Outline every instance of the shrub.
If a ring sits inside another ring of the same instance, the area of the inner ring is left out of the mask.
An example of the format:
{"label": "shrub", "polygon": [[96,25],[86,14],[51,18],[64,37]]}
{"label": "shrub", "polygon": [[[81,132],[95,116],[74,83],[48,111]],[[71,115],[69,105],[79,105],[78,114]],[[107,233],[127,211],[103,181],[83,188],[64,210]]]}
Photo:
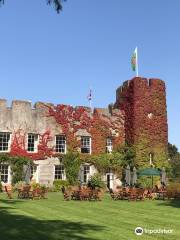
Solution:
{"label": "shrub", "polygon": [[68,152],[64,157],[63,159],[63,163],[66,170],[66,175],[67,179],[71,186],[72,185],[76,185],[78,182],[79,169],[80,167],[81,162],[79,156],[79,154],[77,153],[72,152]]}
{"label": "shrub", "polygon": [[105,184],[102,179],[102,176],[98,173],[96,174],[95,174],[92,176],[90,178],[88,182],[88,187],[93,188],[91,189],[100,188],[105,188]]}
{"label": "shrub", "polygon": [[178,183],[170,183],[167,187],[167,195],[172,197],[173,198],[180,198],[180,183],[176,182]]}
{"label": "shrub", "polygon": [[53,183],[54,191],[60,191],[61,187],[63,186],[67,187],[69,185],[68,181],[64,180],[62,180],[58,179],[60,180],[55,180]]}

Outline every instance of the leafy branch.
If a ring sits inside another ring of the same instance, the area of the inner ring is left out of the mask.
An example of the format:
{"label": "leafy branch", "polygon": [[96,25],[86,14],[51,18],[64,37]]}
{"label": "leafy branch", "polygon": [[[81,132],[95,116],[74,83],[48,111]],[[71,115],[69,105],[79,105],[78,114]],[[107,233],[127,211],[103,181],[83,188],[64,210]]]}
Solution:
{"label": "leafy branch", "polygon": [[[65,2],[67,0],[46,0],[48,5],[54,5],[55,9],[57,13],[61,13],[59,12],[62,11],[62,2]],[[5,0],[0,0],[0,5],[5,3]]]}

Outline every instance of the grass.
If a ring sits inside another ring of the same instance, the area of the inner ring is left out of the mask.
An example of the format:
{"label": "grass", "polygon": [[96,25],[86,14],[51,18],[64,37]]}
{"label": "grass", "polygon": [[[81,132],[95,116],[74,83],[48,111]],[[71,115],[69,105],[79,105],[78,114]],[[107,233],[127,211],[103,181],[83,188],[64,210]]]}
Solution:
{"label": "grass", "polygon": [[[102,202],[96,202],[64,201],[62,197],[61,193],[48,193],[48,199],[36,200],[17,200],[19,199],[8,200],[5,194],[0,193],[0,239],[5,240],[42,240],[112,240],[134,240],[138,239],[145,240],[162,240],[166,239],[169,240],[176,240],[180,239],[180,202],[176,201],[172,202],[168,201],[156,201],[158,200],[139,202],[117,201],[111,200],[107,194]],[[138,226],[149,229],[173,229],[173,234],[144,234],[141,236],[135,236],[134,229]]]}

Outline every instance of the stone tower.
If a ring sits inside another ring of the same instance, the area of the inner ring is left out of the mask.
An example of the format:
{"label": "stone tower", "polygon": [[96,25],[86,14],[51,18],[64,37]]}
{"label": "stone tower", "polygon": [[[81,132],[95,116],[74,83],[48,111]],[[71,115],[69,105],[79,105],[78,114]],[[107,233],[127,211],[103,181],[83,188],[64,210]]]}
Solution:
{"label": "stone tower", "polygon": [[160,167],[167,164],[167,155],[168,133],[167,117],[166,98],[166,89],[164,81],[157,79],[149,79],[138,77],[136,77],[131,80],[124,82],[122,86],[117,89],[116,94],[116,101],[115,106],[119,108],[125,112],[125,139],[127,143],[134,144],[136,151],[136,165],[149,167],[152,159],[152,164],[158,167]]}

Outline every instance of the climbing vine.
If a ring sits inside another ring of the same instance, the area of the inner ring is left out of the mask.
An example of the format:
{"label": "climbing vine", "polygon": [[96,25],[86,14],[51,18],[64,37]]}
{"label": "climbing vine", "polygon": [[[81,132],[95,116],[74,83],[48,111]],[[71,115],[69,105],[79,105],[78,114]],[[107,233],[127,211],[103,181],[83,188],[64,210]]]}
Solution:
{"label": "climbing vine", "polygon": [[35,160],[44,159],[53,155],[54,149],[48,146],[48,144],[52,139],[51,135],[49,130],[48,130],[44,133],[39,135],[39,140],[37,152],[33,152],[31,153],[27,151],[26,143],[27,133],[22,130],[23,129],[17,129],[19,130],[15,131],[12,137],[12,141],[10,149],[10,155],[13,156],[20,156],[29,158]]}
{"label": "climbing vine", "polygon": [[111,171],[115,172],[117,176],[121,178],[123,169],[128,163],[130,166],[134,166],[134,162],[135,154],[134,150],[132,146],[124,145],[122,146],[118,146],[117,150],[112,152],[111,154],[103,153],[88,155],[80,154],[76,152],[69,152],[65,155],[59,157],[60,161],[64,166],[66,170],[66,177],[69,183],[73,185],[77,183],[78,182],[78,178],[80,167],[80,165],[85,163],[87,164],[94,165],[98,172],[103,175],[104,174]]}
{"label": "climbing vine", "polygon": [[17,183],[19,181],[24,181],[25,174],[24,169],[24,165],[33,166],[33,161],[30,159],[26,157],[18,156],[12,156],[9,154],[0,154],[0,165],[3,164],[9,165],[11,167],[12,183],[13,184]]}
{"label": "climbing vine", "polygon": [[124,120],[122,112],[118,110],[116,111],[113,110],[111,114],[109,113],[105,113],[100,109],[96,109],[92,114],[90,108],[82,107],[78,107],[74,108],[70,106],[60,104],[56,106],[49,105],[45,105],[48,109],[46,117],[53,117],[59,125],[61,129],[63,134],[65,134],[67,139],[67,143],[71,151],[72,150],[77,150],[80,145],[80,141],[77,137],[80,131],[85,130],[86,133],[92,136],[92,152],[96,153],[100,153],[105,152],[106,140],[107,137],[113,137],[114,145],[118,145],[124,141],[124,128],[123,126]]}

